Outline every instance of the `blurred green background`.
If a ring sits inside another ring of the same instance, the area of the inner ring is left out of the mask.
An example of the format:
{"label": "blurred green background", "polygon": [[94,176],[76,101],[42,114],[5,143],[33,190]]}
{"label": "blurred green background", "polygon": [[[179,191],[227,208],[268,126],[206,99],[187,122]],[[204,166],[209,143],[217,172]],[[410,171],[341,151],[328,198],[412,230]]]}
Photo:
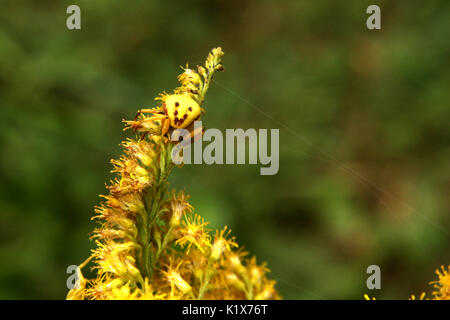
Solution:
{"label": "blurred green background", "polygon": [[[450,49],[450,2],[445,0],[354,1],[260,1],[25,1],[0,1],[0,299],[64,299],[66,294],[66,266],[83,262],[93,245],[88,238],[96,223],[89,221],[111,175],[109,160],[120,156],[120,141],[133,135],[122,131],[122,118],[133,118],[138,108],[151,105],[159,92],[176,88],[180,65],[202,63],[211,47],[223,46],[226,72],[218,74],[206,98],[204,124],[209,128],[280,128],[280,170],[276,176],[259,176],[259,165],[190,165],[172,172],[171,187],[187,190],[195,207],[216,229],[228,224],[240,244],[268,265],[284,299],[362,299],[364,292],[381,299],[403,299],[431,288],[427,282],[435,280],[434,269],[450,263],[450,164]],[[70,32],[66,27],[66,7],[72,3],[81,6],[82,30]],[[383,30],[366,29],[366,7],[371,4],[381,5]],[[381,290],[366,289],[366,268],[373,263],[382,267]]]}

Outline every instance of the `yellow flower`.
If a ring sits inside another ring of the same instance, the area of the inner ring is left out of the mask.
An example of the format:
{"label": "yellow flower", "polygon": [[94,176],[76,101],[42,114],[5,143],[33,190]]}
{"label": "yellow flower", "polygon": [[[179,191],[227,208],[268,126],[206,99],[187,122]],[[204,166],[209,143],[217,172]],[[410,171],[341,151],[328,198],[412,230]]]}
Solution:
{"label": "yellow flower", "polygon": [[142,140],[136,141],[128,139],[121,144],[125,149],[127,154],[132,157],[138,159],[142,165],[148,168],[154,168],[154,160],[156,156],[156,152],[152,144],[146,140]]}
{"label": "yellow flower", "polygon": [[235,272],[240,275],[243,275],[246,271],[245,267],[242,264],[242,257],[246,255],[248,253],[241,251],[239,252],[234,252],[230,253],[227,257],[227,264],[228,262],[230,268]]}
{"label": "yellow flower", "polygon": [[181,237],[175,242],[182,246],[187,245],[187,251],[188,253],[192,245],[194,245],[204,254],[206,247],[211,247],[210,236],[206,230],[207,222],[204,222],[204,219],[198,215],[194,215],[187,218],[181,230]]}
{"label": "yellow flower", "polygon": [[244,282],[240,279],[239,278],[236,274],[232,273],[227,273],[225,276],[225,283],[232,286],[238,290],[244,292],[246,289]]}
{"label": "yellow flower", "polygon": [[187,213],[193,211],[193,207],[186,201],[189,199],[189,196],[186,196],[184,192],[180,192],[178,196],[173,191],[172,195],[172,199],[170,202],[171,213],[171,217],[169,223],[170,227],[175,227],[180,225],[181,218]]}
{"label": "yellow flower", "polygon": [[94,255],[97,259],[98,267],[101,273],[111,273],[118,276],[119,278],[127,280],[140,281],[142,278],[140,271],[135,267],[135,259],[133,255],[133,250],[136,246],[136,244],[132,242],[119,243],[112,241],[108,241],[104,244],[98,241],[97,242],[98,249],[94,250]]}
{"label": "yellow flower", "polygon": [[226,237],[229,233],[229,229],[227,233],[226,234],[227,229],[226,225],[225,228],[219,232],[220,231],[216,231],[216,233],[212,247],[211,252],[211,258],[213,261],[217,261],[225,251],[229,252],[230,251],[232,247],[238,247],[238,246],[234,240],[234,238],[228,239],[226,239]]}
{"label": "yellow flower", "polygon": [[181,275],[179,271],[179,268],[183,262],[182,260],[176,267],[167,266],[168,270],[163,272],[171,286],[174,286],[184,294],[188,294],[192,292],[192,288],[187,281],[184,280]]}

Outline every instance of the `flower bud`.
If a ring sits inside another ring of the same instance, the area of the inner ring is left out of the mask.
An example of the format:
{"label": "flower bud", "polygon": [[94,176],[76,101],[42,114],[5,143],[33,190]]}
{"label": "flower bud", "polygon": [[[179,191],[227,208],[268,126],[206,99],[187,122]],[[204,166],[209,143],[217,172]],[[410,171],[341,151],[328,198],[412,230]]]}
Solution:
{"label": "flower bud", "polygon": [[226,275],[226,279],[227,283],[236,288],[237,290],[244,291],[246,290],[245,285],[234,273],[230,273]]}

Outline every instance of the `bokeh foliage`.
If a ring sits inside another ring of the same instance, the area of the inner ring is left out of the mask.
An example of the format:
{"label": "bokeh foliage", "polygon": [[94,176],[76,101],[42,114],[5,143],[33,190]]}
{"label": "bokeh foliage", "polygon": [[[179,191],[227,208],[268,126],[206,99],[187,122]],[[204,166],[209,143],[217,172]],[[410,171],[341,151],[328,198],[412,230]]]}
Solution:
{"label": "bokeh foliage", "polygon": [[[109,159],[120,156],[119,142],[131,133],[122,133],[122,118],[133,118],[138,108],[151,105],[159,92],[175,88],[180,65],[201,63],[208,50],[220,44],[226,53],[224,62],[226,70],[208,92],[204,124],[210,128],[280,128],[280,170],[277,176],[259,176],[259,165],[192,165],[173,172],[172,187],[187,190],[197,211],[218,228],[228,224],[238,241],[262,261],[267,261],[284,299],[360,299],[366,291],[366,266],[377,263],[382,269],[382,290],[369,293],[378,298],[407,298],[409,294],[428,290],[428,282],[434,279],[433,270],[450,262],[449,234],[450,82],[450,3],[444,0],[350,1],[173,1],[15,1],[1,1],[0,29],[0,298],[65,298],[67,266],[84,260],[93,246],[87,237],[96,224],[89,221],[106,181],[111,178]],[[68,31],[65,25],[67,5],[77,3],[82,9],[82,31]],[[382,31],[369,31],[365,26],[367,5],[378,4],[382,7]]]}

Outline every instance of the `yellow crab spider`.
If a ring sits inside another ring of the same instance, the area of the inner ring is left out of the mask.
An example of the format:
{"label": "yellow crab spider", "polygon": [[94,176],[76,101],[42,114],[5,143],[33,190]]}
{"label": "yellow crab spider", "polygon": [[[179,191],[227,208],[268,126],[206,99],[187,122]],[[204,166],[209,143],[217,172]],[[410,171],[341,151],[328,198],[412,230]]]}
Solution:
{"label": "yellow crab spider", "polygon": [[163,111],[155,112],[155,109],[141,109],[137,116],[142,113],[150,113],[155,114],[148,120],[155,121],[161,121],[161,134],[164,135],[168,132],[171,127],[177,129],[184,129],[191,125],[196,120],[201,116],[202,109],[196,101],[185,95],[177,94],[173,94],[165,97],[163,101]]}

